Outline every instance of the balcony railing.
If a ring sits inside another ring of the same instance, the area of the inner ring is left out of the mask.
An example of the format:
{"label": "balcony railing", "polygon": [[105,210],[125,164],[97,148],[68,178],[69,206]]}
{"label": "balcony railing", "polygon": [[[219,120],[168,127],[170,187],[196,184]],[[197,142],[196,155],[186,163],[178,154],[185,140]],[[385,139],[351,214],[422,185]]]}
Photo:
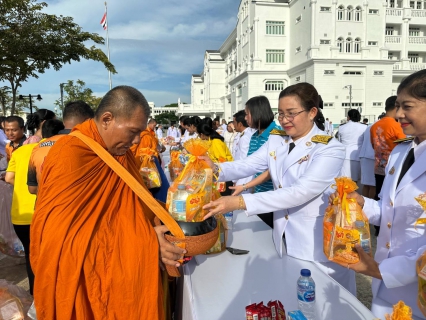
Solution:
{"label": "balcony railing", "polygon": [[411,12],[411,16],[414,17],[426,17],[426,10],[420,10],[412,9]]}
{"label": "balcony railing", "polygon": [[385,36],[385,42],[388,43],[397,43],[397,44],[401,43],[401,36]]}
{"label": "balcony railing", "polygon": [[410,63],[410,68],[411,70],[416,71],[426,69],[426,63]]}
{"label": "balcony railing", "polygon": [[401,63],[395,63],[393,66],[393,70],[400,70],[401,68]]}
{"label": "balcony railing", "polygon": [[395,16],[402,16],[402,9],[388,8],[386,10],[386,15]]}
{"label": "balcony railing", "polygon": [[426,44],[426,37],[409,37],[409,44]]}

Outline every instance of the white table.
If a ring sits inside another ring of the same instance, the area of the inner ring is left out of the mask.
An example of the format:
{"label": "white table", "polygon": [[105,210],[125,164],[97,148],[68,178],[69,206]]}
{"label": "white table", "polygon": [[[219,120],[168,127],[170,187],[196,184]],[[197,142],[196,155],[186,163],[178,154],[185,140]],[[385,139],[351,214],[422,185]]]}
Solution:
{"label": "white table", "polygon": [[248,217],[243,213],[234,214],[233,229],[228,238],[228,245],[235,248],[249,250],[250,254],[242,255],[233,255],[227,251],[214,255],[202,255],[197,257],[184,266],[184,276],[182,310],[182,320],[230,320],[245,319],[245,306],[262,301],[266,304],[270,300],[281,300],[287,312],[298,309],[297,303],[296,284],[302,268],[310,269],[316,285],[316,304],[317,320],[357,320],[362,319],[371,320],[375,318],[371,312],[355,297],[331,278],[318,269],[314,263],[286,256],[281,259],[276,252],[273,243],[271,229],[256,217]]}

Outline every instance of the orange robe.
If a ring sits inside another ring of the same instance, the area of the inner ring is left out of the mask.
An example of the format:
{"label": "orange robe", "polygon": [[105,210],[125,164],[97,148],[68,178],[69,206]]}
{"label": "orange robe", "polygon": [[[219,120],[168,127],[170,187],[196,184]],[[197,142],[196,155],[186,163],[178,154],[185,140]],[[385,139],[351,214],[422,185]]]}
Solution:
{"label": "orange robe", "polygon": [[[75,136],[65,136],[56,142],[45,159],[35,211],[31,228],[31,261],[35,276],[34,300],[39,320],[98,319],[163,319],[162,293],[159,265],[159,247],[157,237],[152,225],[154,215],[122,180],[85,144]],[[94,121],[90,120],[73,128],[93,139],[105,147]],[[128,151],[124,156],[116,156],[115,159],[120,163],[142,184],[132,153]]]}
{"label": "orange robe", "polygon": [[149,128],[148,128],[140,133],[140,140],[139,144],[135,145],[133,145],[130,149],[133,154],[134,154],[136,161],[137,165],[140,166],[141,160],[141,156],[148,153],[153,155],[157,157],[158,158],[159,156],[157,148],[158,146],[158,140],[155,135],[155,132]]}

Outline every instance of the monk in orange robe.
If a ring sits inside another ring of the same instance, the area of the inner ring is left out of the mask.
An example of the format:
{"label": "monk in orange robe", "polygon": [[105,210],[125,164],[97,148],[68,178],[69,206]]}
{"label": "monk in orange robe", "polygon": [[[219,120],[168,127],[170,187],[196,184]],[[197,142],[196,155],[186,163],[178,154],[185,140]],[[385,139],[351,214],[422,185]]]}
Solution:
{"label": "monk in orange robe", "polygon": [[[31,261],[35,276],[34,297],[38,320],[99,319],[163,319],[163,310],[159,260],[167,264],[178,266],[185,250],[176,247],[164,239],[165,226],[153,227],[154,215],[118,175],[91,150],[88,146],[75,136],[65,136],[54,144],[45,160],[40,182],[37,202],[31,228]],[[95,118],[75,127],[73,131],[77,130],[94,140],[103,147],[142,184],[130,146],[139,143],[140,134],[145,128],[149,111],[148,103],[141,93],[132,87],[120,86],[109,91],[102,100],[95,114]]]}
{"label": "monk in orange robe", "polygon": [[140,142],[134,145],[130,148],[135,157],[137,163],[141,162],[140,161],[140,157],[148,152],[159,159],[158,146],[158,140],[155,134],[154,130],[156,123],[156,119],[150,119],[147,126],[146,130],[142,131],[140,135]]}

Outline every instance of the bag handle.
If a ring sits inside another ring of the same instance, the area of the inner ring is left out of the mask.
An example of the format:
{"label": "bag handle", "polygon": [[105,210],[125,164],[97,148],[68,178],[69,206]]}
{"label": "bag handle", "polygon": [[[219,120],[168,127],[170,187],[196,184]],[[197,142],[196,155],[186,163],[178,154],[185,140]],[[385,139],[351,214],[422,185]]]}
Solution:
{"label": "bag handle", "polygon": [[[184,239],[185,237],[184,233],[177,223],[172,217],[152,196],[126,169],[114,159],[112,155],[105,150],[101,145],[94,140],[84,135],[78,131],[74,131],[68,135],[73,135],[81,140],[90,148],[114,171],[135,193],[148,207],[167,227],[174,236],[180,239]],[[183,249],[184,249],[186,245],[182,242],[176,243],[174,244]]]}

